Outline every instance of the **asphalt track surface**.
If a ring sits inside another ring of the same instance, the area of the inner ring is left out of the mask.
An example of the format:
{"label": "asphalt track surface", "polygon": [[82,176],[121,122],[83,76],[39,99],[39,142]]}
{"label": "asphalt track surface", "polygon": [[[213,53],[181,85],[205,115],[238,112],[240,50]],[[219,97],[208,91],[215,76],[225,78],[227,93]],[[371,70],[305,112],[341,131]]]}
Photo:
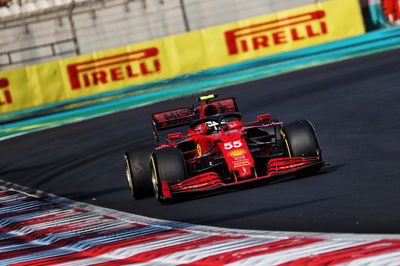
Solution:
{"label": "asphalt track surface", "polygon": [[188,198],[169,205],[161,204],[152,198],[136,201],[131,199],[124,171],[123,151],[133,149],[140,150],[153,145],[150,120],[150,113],[196,103],[193,96],[176,99],[89,120],[25,135],[0,142],[0,178],[16,183],[80,201],[150,217],[207,225],[233,228],[294,231],[367,233],[400,233],[400,74],[400,49],[381,53],[228,87],[216,90],[220,97],[236,97],[245,121],[255,120],[257,115],[270,112],[273,117],[285,122],[308,118],[313,122],[319,136],[325,161],[330,164],[318,174],[298,179],[292,178],[274,180],[255,185]]}

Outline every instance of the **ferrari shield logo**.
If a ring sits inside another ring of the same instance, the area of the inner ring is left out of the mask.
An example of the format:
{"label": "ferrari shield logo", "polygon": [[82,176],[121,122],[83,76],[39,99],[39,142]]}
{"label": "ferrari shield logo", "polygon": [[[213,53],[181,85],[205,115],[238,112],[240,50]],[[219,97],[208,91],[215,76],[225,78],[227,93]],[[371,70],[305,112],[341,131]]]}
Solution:
{"label": "ferrari shield logo", "polygon": [[197,144],[197,152],[200,157],[202,154],[202,150],[200,144]]}

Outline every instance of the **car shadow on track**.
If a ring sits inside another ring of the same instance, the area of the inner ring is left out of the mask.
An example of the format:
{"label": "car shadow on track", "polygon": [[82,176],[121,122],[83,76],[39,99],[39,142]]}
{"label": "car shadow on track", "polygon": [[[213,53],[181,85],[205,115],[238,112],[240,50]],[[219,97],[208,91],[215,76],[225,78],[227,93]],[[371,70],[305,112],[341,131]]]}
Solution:
{"label": "car shadow on track", "polygon": [[76,192],[62,195],[65,197],[76,201],[84,202],[88,202],[92,200],[97,200],[95,199],[105,195],[109,195],[111,194],[125,192],[127,189],[124,187],[116,187],[118,188],[107,189],[95,192]]}
{"label": "car shadow on track", "polygon": [[192,219],[188,219],[183,222],[187,223],[200,224],[209,225],[213,225],[220,224],[226,222],[231,222],[234,220],[238,220],[243,219],[243,216],[247,218],[253,216],[257,216],[261,214],[266,213],[285,210],[286,209],[295,208],[307,205],[312,204],[318,203],[331,200],[336,197],[326,197],[317,199],[300,202],[293,204],[283,205],[275,207],[268,207],[248,210],[234,213],[225,215],[215,215],[208,217],[198,218]]}

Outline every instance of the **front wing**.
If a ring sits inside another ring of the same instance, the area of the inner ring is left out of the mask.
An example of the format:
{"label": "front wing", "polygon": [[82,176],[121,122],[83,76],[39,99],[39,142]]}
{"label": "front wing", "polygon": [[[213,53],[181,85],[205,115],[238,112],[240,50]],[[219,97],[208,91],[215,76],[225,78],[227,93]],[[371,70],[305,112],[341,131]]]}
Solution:
{"label": "front wing", "polygon": [[271,159],[268,163],[267,169],[268,169],[267,175],[263,176],[259,176],[255,175],[254,177],[241,180],[239,178],[235,178],[232,182],[224,182],[217,172],[207,172],[187,179],[175,185],[168,186],[166,182],[163,185],[163,189],[167,197],[173,194],[188,192],[203,191],[211,190],[216,188],[230,186],[254,181],[267,178],[274,176],[292,173],[314,166],[323,164],[320,157],[286,157],[282,158]]}

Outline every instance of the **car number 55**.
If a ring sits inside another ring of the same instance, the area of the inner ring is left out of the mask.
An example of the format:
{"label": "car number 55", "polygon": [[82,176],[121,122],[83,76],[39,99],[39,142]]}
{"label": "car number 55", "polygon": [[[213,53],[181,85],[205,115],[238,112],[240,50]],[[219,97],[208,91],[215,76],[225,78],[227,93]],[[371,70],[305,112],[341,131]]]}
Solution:
{"label": "car number 55", "polygon": [[227,150],[234,148],[238,148],[242,146],[242,142],[239,140],[236,141],[224,143],[224,148]]}

